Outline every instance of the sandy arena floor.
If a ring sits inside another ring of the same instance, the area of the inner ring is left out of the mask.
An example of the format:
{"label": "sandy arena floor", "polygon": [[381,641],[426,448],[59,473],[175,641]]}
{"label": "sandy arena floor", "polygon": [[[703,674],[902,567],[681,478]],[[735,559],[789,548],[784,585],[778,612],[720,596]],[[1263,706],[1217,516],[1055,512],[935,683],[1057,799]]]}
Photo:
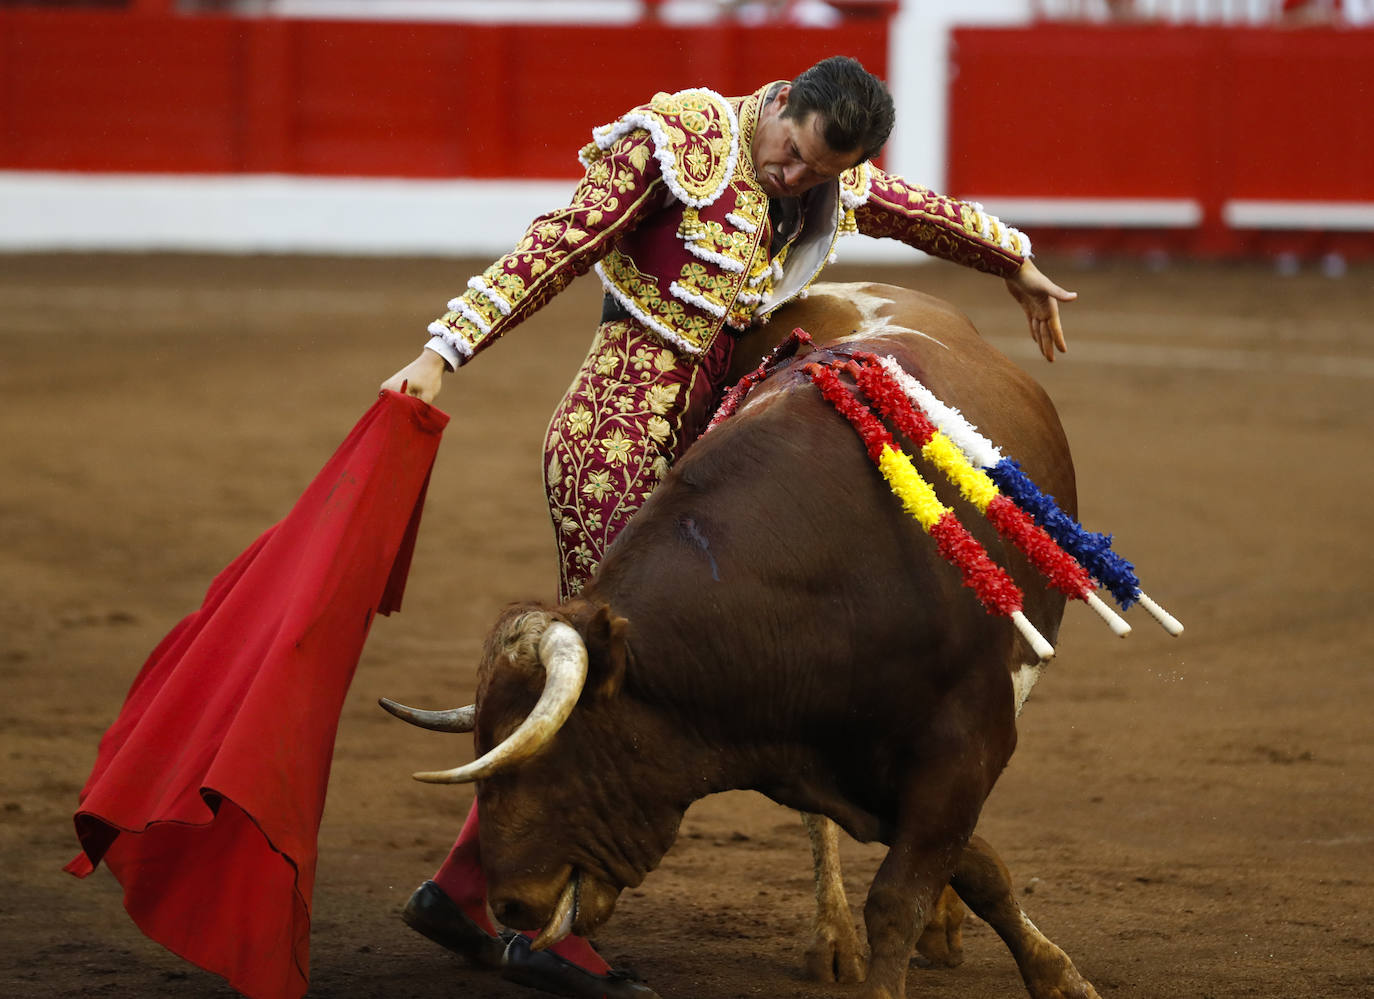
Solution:
{"label": "sandy arena floor", "polygon": [[[1071,353],[1052,366],[1033,360],[1018,311],[995,280],[940,264],[901,270],[836,268],[828,276],[909,283],[955,301],[992,340],[1040,376],[1060,410],[1076,456],[1084,523],[1113,533],[1153,595],[1189,627],[1176,641],[1137,611],[1133,636],[1116,641],[1084,607],[1071,606],[1056,661],[1023,715],[1020,748],[985,809],[980,830],[1003,852],[1035,922],[1070,953],[1106,999],[1374,996],[1374,640],[1370,447],[1374,418],[1374,270],[1281,277],[1265,266],[1085,267],[1051,259],[1044,269],[1083,296],[1067,313]],[[107,872],[80,883],[60,870],[77,850],[70,819],[98,742],[148,651],[202,596],[210,577],[286,510],[374,397],[378,383],[417,352],[424,324],[480,265],[461,261],[50,256],[0,258],[0,581],[0,672],[6,697],[0,719],[0,995],[230,996],[228,987],[140,936]],[[344,710],[322,834],[312,953],[314,997],[520,997],[534,994],[472,970],[405,928],[396,916],[409,893],[444,857],[472,792],[414,784],[409,772],[468,759],[467,740],[420,733],[382,715],[378,694],[426,704],[469,700],[479,644],[497,609],[514,598],[551,596],[554,564],[537,457],[547,417],[588,345],[599,292],[587,278],[448,384],[437,403],[454,417],[440,452],[403,613],[376,625]],[[597,942],[608,958],[634,966],[666,999],[821,998],[853,993],[801,978],[811,905],[808,843],[798,817],[756,795],[736,792],[699,802],[661,868],[627,896]],[[1010,956],[985,924],[971,924],[963,968],[912,973],[911,997],[983,999],[1024,995]],[[881,848],[846,843],[847,877],[856,918]]]}

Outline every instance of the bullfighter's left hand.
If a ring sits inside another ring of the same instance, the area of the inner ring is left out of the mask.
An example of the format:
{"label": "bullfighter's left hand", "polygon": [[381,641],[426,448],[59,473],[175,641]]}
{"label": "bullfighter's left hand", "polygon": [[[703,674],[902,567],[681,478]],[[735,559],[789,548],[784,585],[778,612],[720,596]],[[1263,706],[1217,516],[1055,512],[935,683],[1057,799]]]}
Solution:
{"label": "bullfighter's left hand", "polygon": [[1043,274],[1030,259],[1026,259],[1016,274],[1006,280],[1007,288],[1026,313],[1032,337],[1046,360],[1053,363],[1055,351],[1066,352],[1066,344],[1059,313],[1059,303],[1075,301],[1078,293],[1065,290]]}

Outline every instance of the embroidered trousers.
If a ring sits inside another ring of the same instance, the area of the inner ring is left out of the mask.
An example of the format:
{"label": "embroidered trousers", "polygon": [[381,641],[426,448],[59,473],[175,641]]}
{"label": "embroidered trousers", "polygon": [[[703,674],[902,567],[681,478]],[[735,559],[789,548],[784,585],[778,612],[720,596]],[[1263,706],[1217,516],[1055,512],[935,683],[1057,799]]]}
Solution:
{"label": "embroidered trousers", "polygon": [[599,564],[608,546],[684,451],[702,433],[723,392],[735,341],[723,331],[703,356],[685,356],[669,348],[632,319],[614,319],[600,324],[588,355],[550,421],[545,440],[545,487],[560,555],[559,598],[565,601],[578,593]]}

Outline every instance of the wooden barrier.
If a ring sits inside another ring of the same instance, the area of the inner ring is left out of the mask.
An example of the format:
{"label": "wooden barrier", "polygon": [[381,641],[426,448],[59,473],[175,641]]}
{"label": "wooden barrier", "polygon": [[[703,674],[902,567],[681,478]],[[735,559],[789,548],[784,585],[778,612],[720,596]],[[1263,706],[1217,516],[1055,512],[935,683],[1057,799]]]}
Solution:
{"label": "wooden barrier", "polygon": [[[660,91],[707,84],[726,94],[742,94],[835,52],[853,55],[885,77],[889,59],[886,18],[858,18],[833,29],[720,26],[479,24],[323,21],[174,15],[165,0],[141,0],[125,11],[0,7],[0,170],[148,174],[564,180],[578,175],[574,152],[589,139],[589,129]],[[1042,24],[1018,29],[968,28],[951,32],[947,190],[974,199],[1035,234],[1037,248],[1228,255],[1274,253],[1374,255],[1374,38],[1374,30]]]}
{"label": "wooden barrier", "polygon": [[862,20],[833,29],[708,27],[364,22],[149,16],[115,13],[0,8],[0,169],[164,173],[256,173],[423,178],[570,178],[581,172],[574,153],[589,140],[591,126],[611,120],[657,91],[707,85],[727,95],[743,94],[834,53],[854,55],[876,74],[886,75],[887,37],[884,21]]}
{"label": "wooden barrier", "polygon": [[1015,207],[1037,235],[1037,245],[1176,250],[1207,255],[1274,252],[1374,254],[1374,65],[1374,30],[1043,25],[1025,29],[957,29],[952,34],[948,185],[952,193],[982,199],[993,210]]}

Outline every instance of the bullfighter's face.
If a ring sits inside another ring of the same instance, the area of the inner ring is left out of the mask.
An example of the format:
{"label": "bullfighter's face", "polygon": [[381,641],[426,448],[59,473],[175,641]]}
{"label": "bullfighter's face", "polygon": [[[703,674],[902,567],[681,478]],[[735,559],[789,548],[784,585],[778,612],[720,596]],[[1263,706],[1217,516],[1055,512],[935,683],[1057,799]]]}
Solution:
{"label": "bullfighter's face", "polygon": [[833,180],[860,161],[860,150],[836,151],[828,145],[823,135],[824,119],[820,113],[813,111],[801,117],[784,116],[791,88],[785,84],[761,112],[752,143],[751,156],[755,174],[768,197],[795,197],[814,187]]}

